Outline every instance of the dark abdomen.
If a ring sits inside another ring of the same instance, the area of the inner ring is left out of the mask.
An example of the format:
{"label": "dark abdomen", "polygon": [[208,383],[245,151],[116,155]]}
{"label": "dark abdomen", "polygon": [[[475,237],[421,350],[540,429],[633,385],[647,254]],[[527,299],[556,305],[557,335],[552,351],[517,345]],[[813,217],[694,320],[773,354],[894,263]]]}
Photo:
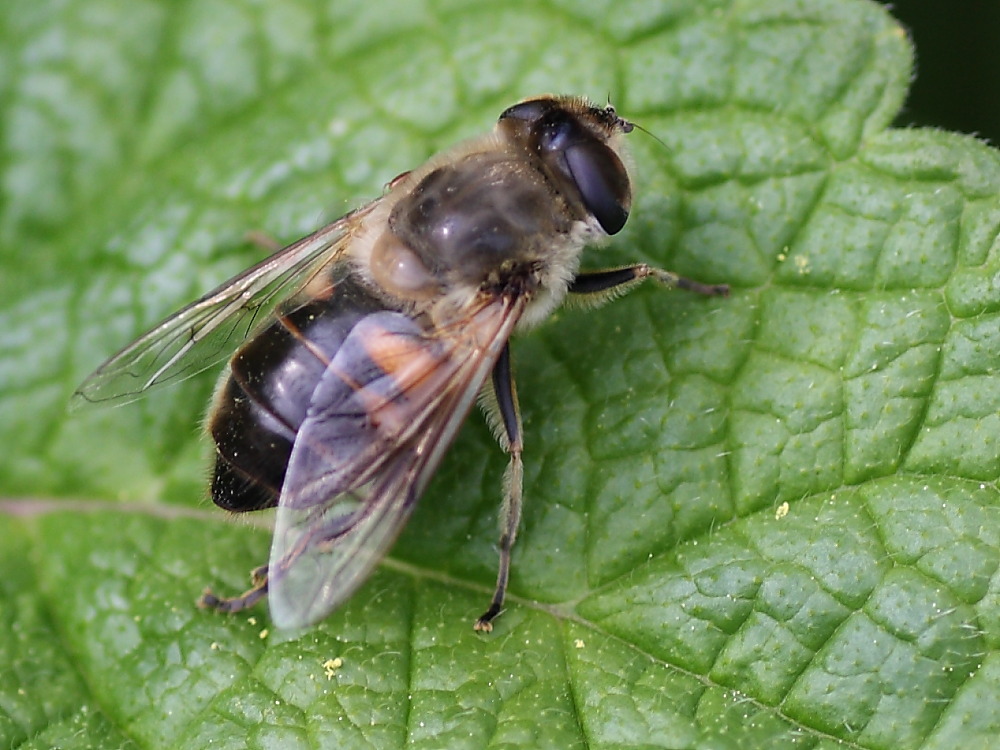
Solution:
{"label": "dark abdomen", "polygon": [[315,300],[276,319],[274,323],[240,348],[231,360],[229,373],[209,420],[209,430],[216,445],[216,459],[211,486],[212,499],[219,506],[234,512],[250,511],[276,506],[295,438],[308,409],[313,392],[326,367],[353,326],[364,316],[386,306],[350,278],[341,282],[329,297]]}

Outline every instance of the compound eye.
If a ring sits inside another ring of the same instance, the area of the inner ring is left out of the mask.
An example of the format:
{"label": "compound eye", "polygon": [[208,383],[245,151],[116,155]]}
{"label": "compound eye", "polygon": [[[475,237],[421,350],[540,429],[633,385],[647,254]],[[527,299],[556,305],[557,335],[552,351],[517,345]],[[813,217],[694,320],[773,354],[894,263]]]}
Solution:
{"label": "compound eye", "polygon": [[537,122],[553,109],[554,102],[550,99],[543,98],[524,101],[514,105],[505,110],[499,117],[500,120],[509,119],[520,120],[529,123]]}
{"label": "compound eye", "polygon": [[553,118],[548,122],[544,123],[540,130],[538,144],[539,152],[564,152],[572,143],[581,141],[583,137],[582,129],[575,123],[563,118]]}
{"label": "compound eye", "polygon": [[626,169],[616,154],[604,145],[595,141],[585,141],[569,146],[565,151],[565,159],[571,176],[581,194],[586,208],[598,221],[608,235],[616,234],[622,229],[628,217],[631,203],[631,191]]}

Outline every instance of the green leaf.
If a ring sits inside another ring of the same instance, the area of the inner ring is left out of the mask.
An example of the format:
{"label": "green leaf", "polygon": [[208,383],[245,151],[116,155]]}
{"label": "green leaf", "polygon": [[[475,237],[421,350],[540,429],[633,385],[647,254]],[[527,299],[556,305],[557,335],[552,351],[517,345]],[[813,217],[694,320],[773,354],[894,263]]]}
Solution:
{"label": "green leaf", "polygon": [[[363,747],[918,748],[990,747],[1000,730],[1000,290],[1000,157],[975,139],[934,131],[889,129],[913,70],[909,41],[881,7],[859,0],[638,1],[564,0],[506,10],[491,3],[207,2],[40,0],[0,11],[0,352],[0,511],[0,746],[43,748]],[[383,183],[460,138],[486,130],[506,105],[546,90],[606,98],[653,135],[632,133],[637,201],[625,233],[584,257],[589,268],[643,260],[734,289],[725,301],[644,287],[599,310],[567,310],[513,345],[526,434],[525,516],[506,611],[489,637],[470,629],[492,590],[503,457],[479,416],[470,418],[391,556],[344,608],[304,634],[273,630],[265,609],[226,618],[194,607],[202,588],[235,593],[268,552],[267,522],[240,525],[209,505],[203,484],[211,449],[197,428],[213,386],[211,373],[122,409],[65,414],[72,388],[106,356],[180,305],[261,257],[250,230],[290,241],[378,193]]]}

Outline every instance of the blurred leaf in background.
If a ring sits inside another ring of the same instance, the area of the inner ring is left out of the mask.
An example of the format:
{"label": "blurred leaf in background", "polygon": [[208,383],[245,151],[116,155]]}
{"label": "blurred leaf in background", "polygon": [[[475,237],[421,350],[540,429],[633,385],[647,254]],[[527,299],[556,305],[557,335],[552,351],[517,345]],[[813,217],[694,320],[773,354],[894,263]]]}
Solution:
{"label": "blurred leaf in background", "polygon": [[[862,0],[558,1],[510,10],[485,2],[393,3],[225,0],[179,5],[161,0],[44,0],[0,10],[0,494],[0,745],[25,748],[413,747],[977,748],[1000,734],[1000,415],[1000,157],[973,138],[927,130],[891,130],[912,74],[909,40],[883,7]],[[65,415],[72,388],[105,357],[166,314],[261,257],[246,234],[257,229],[288,242],[377,194],[386,181],[458,139],[488,129],[504,106],[547,90],[607,98],[661,140],[633,132],[637,201],[625,233],[583,259],[587,268],[644,260],[735,289],[727,301],[643,288],[600,310],[567,310],[513,345],[526,430],[526,517],[515,556],[509,608],[489,638],[471,632],[495,575],[495,523],[504,459],[478,415],[470,419],[389,560],[342,610],[305,634],[274,631],[264,609],[227,618],[194,608],[203,586],[237,592],[268,551],[268,533],[210,508],[203,485],[210,449],[197,429],[213,385],[211,374],[121,409]]]}

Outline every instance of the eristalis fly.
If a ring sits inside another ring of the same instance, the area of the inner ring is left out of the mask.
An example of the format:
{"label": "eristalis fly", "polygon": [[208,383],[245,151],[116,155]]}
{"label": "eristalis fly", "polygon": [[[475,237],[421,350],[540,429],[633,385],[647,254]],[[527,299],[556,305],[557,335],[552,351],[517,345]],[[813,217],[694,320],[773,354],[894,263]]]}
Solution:
{"label": "eristalis fly", "polygon": [[278,506],[269,562],[254,572],[254,587],[240,596],[222,599],[206,591],[200,605],[227,612],[242,610],[267,595],[275,626],[298,627],[315,623],[341,604],[365,579],[396,538],[474,401],[479,396],[509,458],[503,489],[498,577],[493,599],[474,627],[488,632],[503,605],[522,502],[522,432],[509,352],[511,333],[541,322],[569,293],[601,302],[646,278],[709,295],[727,294],[726,285],[707,286],[643,264],[592,272],[577,271],[582,247],[623,229],[633,196],[622,136],[634,128],[610,106],[598,107],[581,98],[545,96],[526,100],[503,111],[493,132],[457,145],[393,180],[381,197],[278,252],[165,320],[107,361],[81,385],[74,396],[87,402],[126,403],[153,389],[185,379],[232,354],[206,423],[217,448],[211,491],[213,502],[235,513]]}

